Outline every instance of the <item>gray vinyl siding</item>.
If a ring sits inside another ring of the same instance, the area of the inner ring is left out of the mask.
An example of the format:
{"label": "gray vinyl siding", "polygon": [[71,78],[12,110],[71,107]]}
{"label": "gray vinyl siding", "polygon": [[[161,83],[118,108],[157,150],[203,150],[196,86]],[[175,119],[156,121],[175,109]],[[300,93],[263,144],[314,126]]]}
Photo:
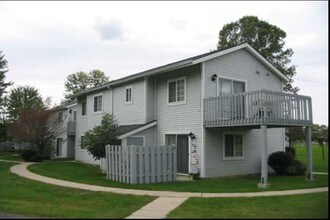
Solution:
{"label": "gray vinyl siding", "polygon": [[[119,125],[142,124],[146,123],[145,122],[145,84],[144,78],[139,81],[125,84],[121,86],[113,88],[114,95],[113,106],[113,113],[118,122]],[[132,86],[133,90],[132,99],[132,104],[125,104],[126,98],[126,87]]]}
{"label": "gray vinyl siding", "polygon": [[[201,149],[202,141],[201,134],[202,130],[201,109],[201,78],[200,65],[197,65],[189,67],[183,69],[170,72],[157,76],[156,85],[156,100],[157,104],[156,113],[158,123],[157,128],[157,145],[165,145],[165,134],[188,134],[191,132],[195,134],[196,138],[195,143],[197,146],[197,150],[198,158],[200,162],[199,165],[201,165]],[[168,80],[181,77],[186,76],[186,104],[174,105],[168,105],[167,94],[168,93],[167,86]]]}
{"label": "gray vinyl siding", "polygon": [[[104,114],[112,112],[112,104],[111,106],[112,98],[112,90],[104,90],[97,93],[91,94],[86,97],[86,115],[82,116],[82,106],[81,101],[78,101],[77,106],[77,122],[76,129],[75,152],[75,159],[83,162],[95,164],[99,164],[99,160],[93,159],[92,155],[88,153],[86,149],[81,149],[80,144],[80,140],[82,135],[88,131],[101,124],[102,118]],[[102,94],[102,112],[94,112],[94,96],[99,95],[97,94]]]}
{"label": "gray vinyl siding", "polygon": [[[154,146],[156,142],[155,139],[155,137],[156,127],[152,127],[150,128],[145,130],[130,136],[131,137],[144,137],[144,145],[149,146]],[[126,138],[122,141],[122,145],[127,145]]]}
{"label": "gray vinyl siding", "polygon": [[[240,175],[260,173],[261,169],[261,143],[262,137],[260,129],[256,129],[240,130],[243,134],[243,144],[243,159],[231,160],[227,160],[223,159],[224,150],[223,147],[223,133],[224,131],[228,132],[233,131],[219,128],[213,128],[211,129],[206,129],[205,135],[206,149],[206,159],[205,163],[206,167],[206,177],[216,177],[223,176]],[[284,141],[283,128],[273,128],[271,129],[267,129],[268,141],[268,154],[277,151],[284,151]]]}
{"label": "gray vinyl siding", "polygon": [[[277,91],[282,91],[282,82],[275,74],[252,55],[244,49],[218,57],[205,62],[205,97],[212,97],[216,96],[216,81],[211,80],[212,75],[215,74],[219,77],[223,77],[246,82],[246,91],[251,91],[264,89],[268,90]],[[255,72],[258,70],[259,74]]]}
{"label": "gray vinyl siding", "polygon": [[[243,49],[205,62],[205,67],[204,71],[205,79],[205,97],[215,97],[217,90],[217,82],[211,80],[212,75],[215,74],[221,77],[246,82],[246,91],[251,91],[265,89],[275,91],[282,91],[282,81],[269,69],[246,50]],[[212,177],[234,175],[240,175],[256,173],[260,173],[261,156],[260,147],[262,136],[260,129],[253,129],[243,130],[244,136],[244,159],[240,160],[223,160],[223,133],[224,129],[218,128],[211,129],[205,129],[205,177]],[[275,129],[268,129],[268,152],[269,154],[275,151],[284,151],[284,128],[277,128]]]}

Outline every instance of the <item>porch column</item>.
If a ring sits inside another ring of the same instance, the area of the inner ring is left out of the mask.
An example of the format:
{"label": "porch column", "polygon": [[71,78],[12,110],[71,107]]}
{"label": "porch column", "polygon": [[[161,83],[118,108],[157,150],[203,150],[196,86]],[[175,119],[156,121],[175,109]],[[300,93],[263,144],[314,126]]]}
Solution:
{"label": "porch column", "polygon": [[306,126],[306,142],[307,160],[307,176],[307,180],[313,180],[313,173],[312,175],[313,169],[312,154],[311,137],[311,126]]}
{"label": "porch column", "polygon": [[258,187],[263,188],[267,188],[265,187],[269,186],[268,181],[268,162],[267,164],[268,155],[267,136],[267,125],[261,125],[262,136],[261,147],[261,181],[258,185]]}

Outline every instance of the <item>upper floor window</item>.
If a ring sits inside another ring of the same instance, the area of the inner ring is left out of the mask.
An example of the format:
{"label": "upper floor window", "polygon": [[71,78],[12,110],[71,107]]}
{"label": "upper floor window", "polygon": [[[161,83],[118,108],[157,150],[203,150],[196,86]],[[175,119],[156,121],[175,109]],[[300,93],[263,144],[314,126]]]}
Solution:
{"label": "upper floor window", "polygon": [[102,95],[98,95],[94,96],[94,112],[97,112],[102,111]]}
{"label": "upper floor window", "polygon": [[63,112],[59,112],[58,115],[58,122],[63,122]]}
{"label": "upper floor window", "polygon": [[241,133],[225,133],[224,136],[224,159],[242,159],[243,157],[243,134]]}
{"label": "upper floor window", "polygon": [[125,98],[125,103],[127,104],[131,104],[133,103],[132,98],[133,94],[133,90],[132,86],[127,87],[125,89],[126,93]]}
{"label": "upper floor window", "polygon": [[238,93],[245,92],[245,82],[232,80],[233,79],[218,78],[218,84],[217,95],[219,96],[233,94]]}
{"label": "upper floor window", "polygon": [[184,77],[180,78],[179,78],[171,80],[168,81],[168,86],[167,84],[168,90],[168,104],[185,104],[186,102],[186,78]]}
{"label": "upper floor window", "polygon": [[82,102],[82,116],[86,115],[86,111],[87,109],[86,110],[87,104],[86,106],[86,101],[82,101],[81,104]]}

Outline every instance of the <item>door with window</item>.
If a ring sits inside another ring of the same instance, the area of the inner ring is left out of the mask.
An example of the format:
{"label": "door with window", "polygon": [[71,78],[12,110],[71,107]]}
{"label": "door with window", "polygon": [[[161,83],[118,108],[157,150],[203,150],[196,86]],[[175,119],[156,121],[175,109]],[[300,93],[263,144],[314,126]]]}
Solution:
{"label": "door with window", "polygon": [[222,119],[244,119],[245,112],[244,97],[245,96],[241,95],[229,96],[231,95],[245,92],[245,82],[237,81],[229,79],[222,78],[218,78],[217,95],[222,97],[221,102]]}
{"label": "door with window", "polygon": [[189,171],[189,142],[188,135],[182,134],[177,134],[179,135],[173,134],[169,134],[171,135],[165,135],[165,145],[176,145],[177,147],[177,173],[182,173],[187,174]]}

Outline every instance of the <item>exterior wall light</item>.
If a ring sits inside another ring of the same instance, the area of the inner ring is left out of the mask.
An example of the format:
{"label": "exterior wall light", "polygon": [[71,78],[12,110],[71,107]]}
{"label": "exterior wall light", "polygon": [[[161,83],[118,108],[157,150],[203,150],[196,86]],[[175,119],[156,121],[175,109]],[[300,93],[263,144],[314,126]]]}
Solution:
{"label": "exterior wall light", "polygon": [[213,76],[212,74],[211,80],[214,81],[216,80],[218,76],[215,74]]}
{"label": "exterior wall light", "polygon": [[191,132],[190,131],[189,136],[192,140],[196,139],[195,135]]}

